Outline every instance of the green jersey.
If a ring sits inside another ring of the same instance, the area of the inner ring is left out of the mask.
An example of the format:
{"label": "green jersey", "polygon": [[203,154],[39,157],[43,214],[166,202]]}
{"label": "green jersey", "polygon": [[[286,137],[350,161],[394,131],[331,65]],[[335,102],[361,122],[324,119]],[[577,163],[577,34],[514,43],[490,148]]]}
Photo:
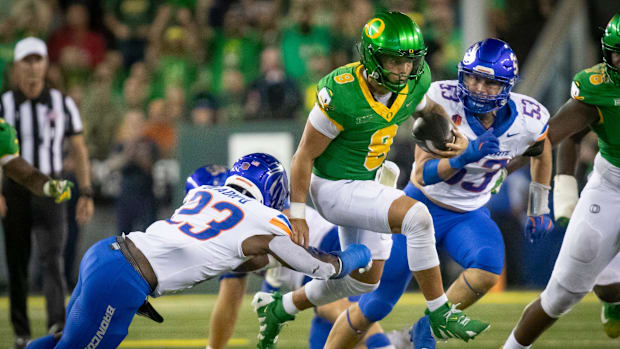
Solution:
{"label": "green jersey", "polygon": [[600,155],[616,167],[620,167],[620,86],[614,84],[608,77],[605,71],[605,64],[601,63],[580,72],[575,75],[571,89],[571,97],[579,101],[596,107],[599,115],[599,122],[592,126],[593,131],[597,134]]}
{"label": "green jersey", "polygon": [[424,62],[424,72],[417,81],[410,81],[398,94],[389,108],[375,100],[364,77],[364,66],[357,62],[336,69],[320,80],[317,89],[317,103],[326,116],[340,131],[321,155],[314,162],[313,173],[320,177],[333,180],[347,179],[358,180],[374,179],[376,171],[383,163],[392,144],[399,125],[411,117],[417,106],[422,100],[431,83],[429,66]]}
{"label": "green jersey", "polygon": [[17,156],[19,156],[19,145],[14,127],[5,122],[5,120],[0,118],[0,165],[3,166],[11,160]]}

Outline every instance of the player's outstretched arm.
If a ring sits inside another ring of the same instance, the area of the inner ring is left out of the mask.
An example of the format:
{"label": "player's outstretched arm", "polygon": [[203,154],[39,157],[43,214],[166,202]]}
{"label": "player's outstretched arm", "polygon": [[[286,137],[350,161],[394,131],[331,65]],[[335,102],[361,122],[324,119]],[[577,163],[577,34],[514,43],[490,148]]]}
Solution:
{"label": "player's outstretched arm", "polygon": [[314,160],[323,153],[331,141],[331,139],[320,132],[308,120],[297,149],[292,159],[290,182],[291,214],[290,221],[293,228],[292,240],[296,243],[308,248],[309,231],[305,217],[305,207],[311,176]]}
{"label": "player's outstretched arm", "polygon": [[74,184],[69,181],[52,179],[28,163],[22,158],[18,156],[3,166],[3,170],[6,175],[21,185],[27,188],[36,195],[51,197],[55,199],[56,203],[61,203],[71,198],[71,188]]}
{"label": "player's outstretched arm", "polygon": [[358,268],[368,268],[371,261],[370,251],[366,246],[359,244],[350,245],[345,251],[326,253],[314,248],[304,248],[292,242],[288,236],[278,235],[259,235],[250,237],[243,241],[242,246],[243,253],[246,255],[254,255],[259,256],[268,254],[274,257],[284,266],[317,279],[342,278]]}

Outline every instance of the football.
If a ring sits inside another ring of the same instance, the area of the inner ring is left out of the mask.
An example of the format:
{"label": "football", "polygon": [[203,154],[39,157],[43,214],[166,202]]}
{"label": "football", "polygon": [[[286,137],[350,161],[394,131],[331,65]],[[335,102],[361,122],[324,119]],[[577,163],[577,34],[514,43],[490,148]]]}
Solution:
{"label": "football", "polygon": [[412,133],[415,143],[426,152],[434,154],[439,150],[448,150],[446,143],[450,143],[454,141],[455,137],[452,131],[452,124],[449,119],[446,118],[439,114],[434,113],[430,113],[417,118],[412,128]]}

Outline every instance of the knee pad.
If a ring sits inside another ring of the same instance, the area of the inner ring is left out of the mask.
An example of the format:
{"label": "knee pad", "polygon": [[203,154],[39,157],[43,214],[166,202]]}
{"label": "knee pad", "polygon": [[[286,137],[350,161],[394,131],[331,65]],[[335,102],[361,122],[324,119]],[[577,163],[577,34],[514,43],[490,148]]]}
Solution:
{"label": "knee pad", "polygon": [[570,311],[574,305],[578,303],[588,292],[572,292],[563,286],[552,277],[544,291],[541,294],[541,305],[544,311],[552,318],[558,318]]}
{"label": "knee pad", "polygon": [[381,320],[384,318],[392,311],[394,304],[373,294],[363,296],[358,303],[363,315],[365,316],[368,321],[372,322],[376,322]]}
{"label": "knee pad", "polygon": [[374,291],[379,285],[379,283],[373,284],[364,283],[352,278],[352,277],[348,275],[341,279],[320,280],[314,279],[305,285],[305,292],[308,299],[313,305],[318,306],[330,303],[339,299],[346,297],[358,295]]}
{"label": "knee pad", "polygon": [[402,222],[401,229],[402,234],[406,236],[407,242],[407,253],[410,270],[415,271],[425,270],[439,265],[439,261],[435,245],[435,235],[432,218],[428,209],[423,203],[418,202],[410,208]]}

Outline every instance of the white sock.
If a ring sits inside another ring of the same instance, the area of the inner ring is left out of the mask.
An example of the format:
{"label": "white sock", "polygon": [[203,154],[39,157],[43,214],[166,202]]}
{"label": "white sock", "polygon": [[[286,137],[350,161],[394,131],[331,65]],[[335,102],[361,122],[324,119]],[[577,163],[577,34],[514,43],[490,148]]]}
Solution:
{"label": "white sock", "polygon": [[426,303],[428,308],[431,312],[439,308],[448,301],[447,295],[445,293],[441,296],[432,300],[427,300]]}
{"label": "white sock", "polygon": [[295,305],[293,301],[293,292],[288,292],[287,294],[283,295],[282,299],[283,303],[283,307],[286,312],[290,315],[294,315],[300,312],[300,311]]}
{"label": "white sock", "polygon": [[527,349],[531,348],[531,345],[527,346],[522,346],[524,345],[519,344],[514,336],[514,331],[512,331],[510,335],[506,341],[503,347],[503,349]]}

